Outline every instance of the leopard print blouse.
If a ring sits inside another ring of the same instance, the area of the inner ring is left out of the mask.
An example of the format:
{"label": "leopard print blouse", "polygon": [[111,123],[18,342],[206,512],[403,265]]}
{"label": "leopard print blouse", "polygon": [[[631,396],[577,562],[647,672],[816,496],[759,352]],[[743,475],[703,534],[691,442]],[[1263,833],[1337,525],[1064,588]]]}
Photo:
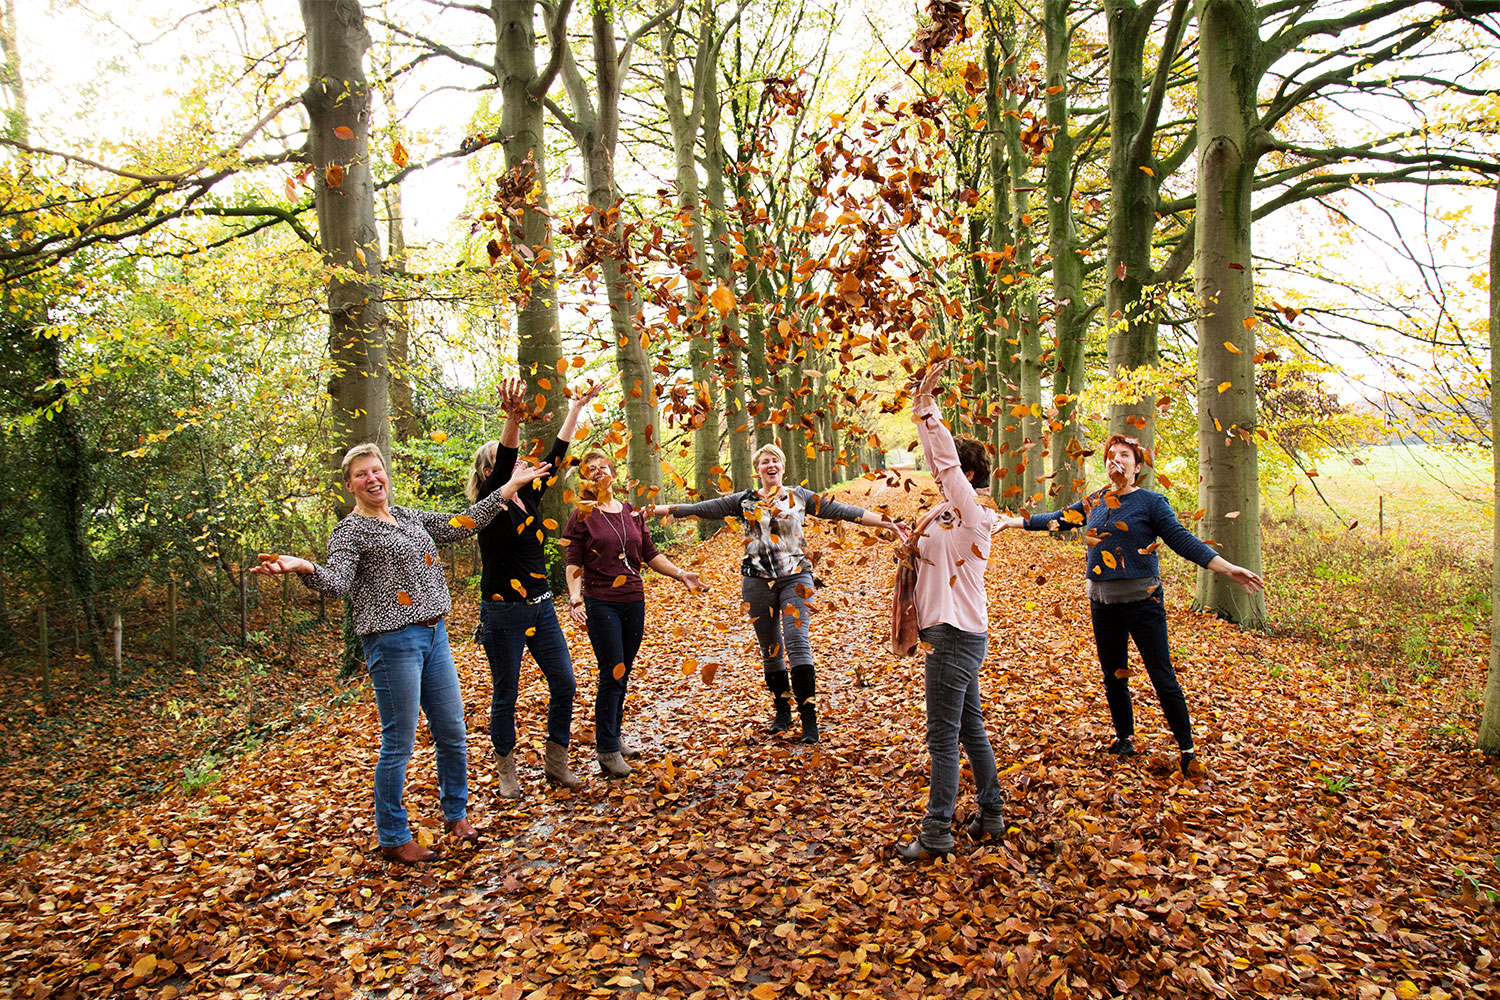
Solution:
{"label": "leopard print blouse", "polygon": [[361,636],[394,630],[448,614],[453,606],[436,545],[466,538],[491,522],[497,514],[508,506],[498,489],[460,514],[431,512],[396,506],[389,508],[396,524],[351,512],[335,526],[328,543],[326,564],[315,564],[313,573],[300,577],[306,587],[351,599],[354,631]]}

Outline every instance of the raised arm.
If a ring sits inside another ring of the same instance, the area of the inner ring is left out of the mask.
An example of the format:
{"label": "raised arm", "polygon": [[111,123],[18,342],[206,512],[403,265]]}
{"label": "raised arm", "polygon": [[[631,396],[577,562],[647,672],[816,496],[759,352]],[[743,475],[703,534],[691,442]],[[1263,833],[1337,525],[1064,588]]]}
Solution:
{"label": "raised arm", "polygon": [[919,440],[926,460],[946,499],[953,504],[966,524],[974,525],[980,522],[982,509],[973,486],[962,471],[956,446],[952,435],[940,418],[933,394],[937,384],[948,363],[948,359],[940,359],[930,365],[918,388],[913,412],[918,424]]}
{"label": "raised arm", "polygon": [[600,393],[604,387],[604,383],[591,383],[583,390],[574,394],[569,401],[569,407],[563,423],[557,434],[557,438],[565,442],[571,442],[574,437],[581,413]]}
{"label": "raised arm", "polygon": [[425,511],[416,512],[423,527],[435,543],[442,544],[463,539],[486,527],[494,518],[514,500],[517,492],[526,485],[536,479],[548,474],[550,466],[544,463],[537,466],[519,464],[514,467],[511,477],[499,488],[462,512],[456,514]]}

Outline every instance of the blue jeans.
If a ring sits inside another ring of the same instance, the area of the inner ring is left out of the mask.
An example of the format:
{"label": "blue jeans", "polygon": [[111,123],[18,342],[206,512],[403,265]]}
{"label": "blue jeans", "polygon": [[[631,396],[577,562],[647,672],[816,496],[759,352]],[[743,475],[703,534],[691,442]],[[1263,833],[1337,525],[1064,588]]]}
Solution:
{"label": "blue jeans", "polygon": [[925,657],[926,739],[931,761],[928,808],[922,827],[928,843],[947,843],[956,806],[960,772],[959,743],[969,758],[981,806],[998,807],[1002,800],[993,751],[985,729],[979,697],[978,673],[987,649],[987,633],[968,633],[945,623],[919,630],[919,639],[932,647]]}
{"label": "blue jeans", "polygon": [[465,817],[467,797],[467,750],[463,701],[445,626],[441,620],[434,626],[413,625],[397,630],[361,637],[381,721],[381,744],[374,777],[375,813],[379,844],[396,848],[412,840],[402,799],[407,766],[413,751],[419,709],[426,714],[434,743],[443,817],[451,823]]}
{"label": "blue jeans", "polygon": [[548,739],[563,746],[569,745],[571,718],[576,685],[569,651],[552,602],[547,600],[534,605],[517,602],[482,600],[480,614],[480,635],[490,667],[492,686],[490,736],[496,755],[509,756],[516,744],[515,715],[523,650],[530,649],[549,686]]}
{"label": "blue jeans", "polygon": [[809,571],[772,579],[748,576],[742,577],[742,597],[748,608],[761,651],[764,671],[768,676],[786,671],[787,660],[794,666],[813,665],[813,660],[809,638],[810,615],[806,604],[813,591],[813,578]]}
{"label": "blue jeans", "polygon": [[1091,617],[1107,699],[1117,737],[1134,737],[1133,707],[1128,680],[1128,643],[1133,639],[1180,750],[1193,750],[1191,724],[1185,696],[1172,666],[1162,591],[1159,587],[1152,596],[1139,601],[1117,604],[1103,604],[1091,601]]}
{"label": "blue jeans", "polygon": [[[595,742],[598,753],[619,752],[624,703],[631,667],[643,639],[645,616],[645,600],[622,602],[585,599],[588,635],[598,663],[599,677],[595,706]],[[624,668],[620,677],[614,676],[619,666]]]}

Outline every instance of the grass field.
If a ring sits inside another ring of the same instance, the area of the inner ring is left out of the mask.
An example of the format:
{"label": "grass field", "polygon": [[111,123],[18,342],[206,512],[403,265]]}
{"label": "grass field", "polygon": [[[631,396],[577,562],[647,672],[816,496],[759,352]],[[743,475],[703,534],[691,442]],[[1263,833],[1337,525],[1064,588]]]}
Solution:
{"label": "grass field", "polygon": [[[1423,446],[1394,445],[1367,448],[1355,456],[1358,466],[1345,456],[1332,457],[1318,464],[1316,480],[1302,479],[1295,492],[1295,511],[1312,524],[1332,529],[1342,522],[1358,522],[1355,532],[1373,537],[1380,531],[1380,506],[1384,500],[1384,530],[1388,537],[1405,538],[1447,547],[1482,557],[1490,553],[1493,507],[1492,473],[1488,454],[1465,454]],[[1267,498],[1267,508],[1276,515],[1292,513],[1293,499],[1288,493],[1279,491]]]}

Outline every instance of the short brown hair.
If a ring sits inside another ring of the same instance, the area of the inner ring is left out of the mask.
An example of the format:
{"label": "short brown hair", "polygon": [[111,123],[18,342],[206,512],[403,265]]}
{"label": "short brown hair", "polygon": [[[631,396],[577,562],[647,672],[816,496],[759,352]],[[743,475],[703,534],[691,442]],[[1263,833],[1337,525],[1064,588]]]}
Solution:
{"label": "short brown hair", "polygon": [[954,439],[960,463],[960,468],[976,488],[987,486],[991,471],[991,465],[984,445],[976,439],[966,436],[959,436]]}
{"label": "short brown hair", "polygon": [[590,451],[583,456],[579,463],[580,468],[597,459],[602,459],[609,465],[610,471],[612,476],[618,477],[618,468],[614,459],[609,455],[602,451],[596,449]]}
{"label": "short brown hair", "polygon": [[1107,458],[1110,449],[1117,444],[1123,445],[1131,449],[1134,454],[1137,464],[1135,480],[1139,480],[1145,469],[1153,465],[1153,457],[1150,449],[1145,446],[1135,437],[1119,433],[1114,433],[1104,443],[1101,450]]}

